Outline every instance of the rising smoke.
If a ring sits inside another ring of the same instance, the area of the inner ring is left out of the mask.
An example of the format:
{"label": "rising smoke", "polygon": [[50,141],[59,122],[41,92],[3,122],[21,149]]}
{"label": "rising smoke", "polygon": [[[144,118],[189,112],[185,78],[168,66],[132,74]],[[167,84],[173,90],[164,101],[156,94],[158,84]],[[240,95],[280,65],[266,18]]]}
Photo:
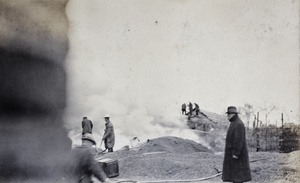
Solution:
{"label": "rising smoke", "polygon": [[[299,23],[293,18],[289,18],[292,26],[284,27],[287,17],[283,15],[278,19],[271,15],[265,16],[263,7],[269,7],[270,13],[274,10],[265,2],[253,3],[246,0],[233,6],[229,3],[220,8],[217,3],[198,2],[178,4],[163,0],[164,6],[150,1],[136,3],[104,1],[96,0],[85,1],[71,0],[68,5],[67,12],[70,24],[69,32],[70,44],[70,49],[67,62],[68,84],[68,102],[65,118],[73,143],[80,144],[80,125],[82,117],[86,116],[94,122],[94,136],[99,144],[104,128],[103,116],[108,113],[117,133],[116,146],[121,146],[127,144],[130,138],[137,137],[142,140],[173,133],[181,137],[190,135],[177,130],[187,128],[180,114],[180,107],[183,102],[190,100],[211,111],[221,114],[228,105],[242,106],[247,102],[259,106],[272,102],[279,104],[286,108],[286,104],[292,104],[294,109],[299,109],[295,99],[299,98],[298,93],[292,92],[298,90],[297,72],[298,58],[298,50],[286,49],[285,45],[293,45],[296,49],[298,42],[291,38],[299,35],[292,27]],[[269,22],[271,27],[282,27],[270,32],[263,31],[262,22]],[[284,3],[277,3],[274,7],[285,7],[285,12],[297,13]],[[284,33],[287,40],[282,40],[271,35],[281,35]],[[264,18],[259,20],[253,19],[253,14]],[[286,77],[277,73],[294,73]],[[217,12],[211,17],[207,12]],[[256,24],[250,22],[263,21]],[[282,94],[287,97],[279,98]],[[256,8],[249,9],[250,5]],[[284,60],[296,60],[289,62]]]}

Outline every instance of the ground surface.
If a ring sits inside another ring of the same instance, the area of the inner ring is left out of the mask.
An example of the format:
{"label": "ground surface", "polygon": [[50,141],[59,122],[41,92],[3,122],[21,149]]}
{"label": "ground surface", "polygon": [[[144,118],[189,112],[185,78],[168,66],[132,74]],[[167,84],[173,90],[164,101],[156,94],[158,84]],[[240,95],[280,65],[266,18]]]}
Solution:
{"label": "ground surface", "polygon": [[[137,148],[121,150],[111,153],[102,154],[98,156],[98,160],[105,157],[116,159],[118,160],[119,168],[119,177],[111,178],[112,182],[117,182],[121,180],[133,180],[141,182],[205,182],[210,183],[222,182],[220,172],[222,170],[223,156],[223,152],[215,153],[203,146],[192,141],[174,137],[163,137],[161,138],[153,139],[148,142],[143,144]],[[296,182],[300,182],[299,167],[299,163],[300,151],[296,151],[288,154],[264,152],[249,152],[251,172],[253,180],[251,182],[259,183],[264,182],[274,182],[279,183],[284,182],[289,183]],[[200,180],[211,176],[216,176],[205,180]]]}

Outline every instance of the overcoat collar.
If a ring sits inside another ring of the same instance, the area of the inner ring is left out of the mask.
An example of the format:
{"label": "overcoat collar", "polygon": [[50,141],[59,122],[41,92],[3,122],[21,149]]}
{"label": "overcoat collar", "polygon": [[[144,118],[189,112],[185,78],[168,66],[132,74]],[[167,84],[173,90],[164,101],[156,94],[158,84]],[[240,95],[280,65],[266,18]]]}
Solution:
{"label": "overcoat collar", "polygon": [[238,119],[238,115],[236,114],[228,121],[233,122],[237,119]]}

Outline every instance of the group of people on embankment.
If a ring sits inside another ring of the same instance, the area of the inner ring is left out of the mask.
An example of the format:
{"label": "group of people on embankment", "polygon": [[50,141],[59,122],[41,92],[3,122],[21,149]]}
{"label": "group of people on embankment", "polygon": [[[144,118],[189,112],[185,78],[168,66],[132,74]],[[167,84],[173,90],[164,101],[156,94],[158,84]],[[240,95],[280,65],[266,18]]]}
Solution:
{"label": "group of people on embankment", "polygon": [[[200,112],[200,109],[198,104],[196,103],[194,103],[194,107],[195,106],[193,109],[193,105],[190,101],[188,105],[186,105],[184,102],[181,107],[181,112],[183,115],[187,115],[191,116],[194,110],[196,113],[196,115],[197,117]],[[187,112],[187,108],[188,106],[189,112]]]}

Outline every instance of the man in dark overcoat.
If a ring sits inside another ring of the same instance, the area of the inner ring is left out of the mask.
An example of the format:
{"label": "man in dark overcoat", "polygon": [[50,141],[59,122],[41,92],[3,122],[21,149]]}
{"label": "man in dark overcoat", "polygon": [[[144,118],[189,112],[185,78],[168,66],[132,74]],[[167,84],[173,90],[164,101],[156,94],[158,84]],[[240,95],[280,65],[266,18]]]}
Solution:
{"label": "man in dark overcoat", "polygon": [[244,124],[239,117],[236,107],[230,106],[227,110],[228,120],[231,122],[227,132],[225,148],[225,152],[223,165],[223,169],[222,180],[225,182],[230,182],[239,183],[246,182],[251,180],[251,175],[249,161],[248,152],[245,134],[245,128]]}
{"label": "man in dark overcoat", "polygon": [[115,137],[114,128],[112,122],[110,121],[110,117],[111,116],[107,115],[104,117],[105,121],[105,130],[102,140],[103,141],[105,142],[105,148],[108,149],[108,152],[113,152],[113,148],[115,143]]}
{"label": "man in dark overcoat", "polygon": [[92,121],[87,118],[88,117],[83,117],[82,124],[82,134],[84,137],[85,133],[93,134],[92,133],[93,124]]}

